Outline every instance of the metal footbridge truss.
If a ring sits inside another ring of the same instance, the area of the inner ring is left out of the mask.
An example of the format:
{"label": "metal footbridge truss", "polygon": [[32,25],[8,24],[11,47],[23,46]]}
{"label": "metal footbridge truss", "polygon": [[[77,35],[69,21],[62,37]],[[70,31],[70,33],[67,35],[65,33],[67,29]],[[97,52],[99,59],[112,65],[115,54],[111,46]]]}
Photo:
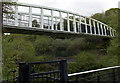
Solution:
{"label": "metal footbridge truss", "polygon": [[12,3],[11,8],[12,6],[14,13],[13,11],[12,15],[9,13],[3,13],[3,32],[6,33],[29,33],[27,32],[38,34],[42,33],[47,34],[45,33],[60,34],[67,34],[80,35],[84,35],[88,36],[88,35],[92,36],[111,37],[115,37],[116,31],[109,26],[99,21],[85,16],[79,15],[79,14],[68,11],[58,9],[49,7],[42,6],[29,4],[21,3],[17,3],[17,5],[13,5]]}

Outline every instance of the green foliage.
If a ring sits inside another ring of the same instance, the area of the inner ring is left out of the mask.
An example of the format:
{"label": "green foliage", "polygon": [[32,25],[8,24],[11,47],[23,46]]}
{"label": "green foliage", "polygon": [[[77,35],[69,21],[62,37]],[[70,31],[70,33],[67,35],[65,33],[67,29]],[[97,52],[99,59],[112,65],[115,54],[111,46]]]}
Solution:
{"label": "green foliage", "polygon": [[89,46],[85,38],[79,38],[72,40],[70,45],[68,46],[67,50],[69,54],[74,55],[78,54],[79,52],[89,49],[88,46],[89,48]]}
{"label": "green foliage", "polygon": [[92,52],[91,53],[86,51],[84,52],[82,52],[75,56],[74,55],[74,60],[76,61],[72,62],[69,62],[68,65],[68,73],[80,72],[84,71],[97,69],[101,68],[114,66],[118,65],[118,56],[100,56],[99,54],[99,56],[96,54]]}
{"label": "green foliage", "polygon": [[4,72],[3,70],[3,75],[6,75],[6,72],[13,70],[17,70],[18,66],[18,63],[21,62],[29,62],[33,60],[33,56],[35,53],[33,46],[31,43],[32,42],[27,41],[26,43],[25,39],[24,41],[22,35],[12,35],[12,34],[9,36],[4,36],[3,39],[3,55],[4,53],[3,60],[4,65],[3,63],[3,68]]}
{"label": "green foliage", "polygon": [[70,73],[77,72],[79,72],[93,69],[99,68],[100,65],[97,63],[96,56],[91,53],[91,54],[88,52],[82,52],[78,54],[79,55],[74,56],[75,62],[71,63],[69,63],[68,67],[70,68],[68,68]]}
{"label": "green foliage", "polygon": [[93,18],[102,22],[104,22],[104,13],[97,13],[92,16],[90,17]]}
{"label": "green foliage", "polygon": [[52,38],[51,38],[47,36],[37,36],[36,41],[34,43],[36,54],[34,55],[38,56],[46,54],[49,54],[50,53],[52,48],[51,44],[52,42]]}
{"label": "green foliage", "polygon": [[109,48],[107,49],[108,51],[108,55],[118,55],[120,47],[119,49],[119,41],[120,37],[119,39],[120,35],[119,37],[120,29],[118,28],[120,23],[118,15],[120,13],[120,9],[118,8],[112,8],[108,10],[103,13],[98,13],[93,15],[92,18],[94,18],[103,22],[115,29],[117,30],[117,33],[116,38],[115,38],[110,41],[110,45],[106,48]]}
{"label": "green foliage", "polygon": [[106,56],[100,57],[100,58],[98,63],[102,65],[102,67],[106,67],[117,66],[118,64],[118,56],[112,56],[114,55],[110,56]]}
{"label": "green foliage", "polygon": [[112,8],[108,10],[103,13],[97,13],[92,16],[91,17],[100,21],[107,24],[108,25],[115,29],[118,27],[118,8]]}
{"label": "green foliage", "polygon": [[94,69],[96,65],[96,61],[95,56],[91,53],[92,54],[85,52],[83,52],[81,53],[76,56],[75,55],[75,59],[78,65],[78,70],[84,71],[85,70]]}

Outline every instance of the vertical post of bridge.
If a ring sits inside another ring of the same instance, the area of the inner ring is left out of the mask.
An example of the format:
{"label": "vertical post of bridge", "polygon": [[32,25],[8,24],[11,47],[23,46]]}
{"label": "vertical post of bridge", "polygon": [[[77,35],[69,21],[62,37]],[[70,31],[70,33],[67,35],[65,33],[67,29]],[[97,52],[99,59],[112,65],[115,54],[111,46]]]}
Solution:
{"label": "vertical post of bridge", "polygon": [[106,26],[104,25],[105,37],[107,35],[106,32]]}
{"label": "vertical post of bridge", "polygon": [[112,36],[112,28],[110,26],[110,36]]}
{"label": "vertical post of bridge", "polygon": [[101,22],[101,26],[102,36],[103,34],[103,27]]}
{"label": "vertical post of bridge", "polygon": [[44,14],[43,16],[44,12],[43,14],[43,8],[41,8],[41,19],[40,17],[41,23],[41,29],[43,29],[43,20]]}
{"label": "vertical post of bridge", "polygon": [[19,6],[15,5],[15,26],[18,26],[18,7]]}
{"label": "vertical post of bridge", "polygon": [[73,23],[74,31],[76,34],[76,22],[75,15],[73,15]]}
{"label": "vertical post of bridge", "polygon": [[98,34],[99,35],[100,35],[100,31],[99,22],[97,22]]}
{"label": "vertical post of bridge", "polygon": [[111,31],[112,36],[114,36],[113,33],[113,28]]}
{"label": "vertical post of bridge", "polygon": [[96,34],[96,30],[95,21],[93,20],[94,32],[95,36]]}
{"label": "vertical post of bridge", "polygon": [[108,35],[108,27],[107,25],[106,32],[107,37]]}
{"label": "vertical post of bridge", "polygon": [[62,14],[60,10],[59,14],[60,18],[60,31],[63,31],[62,20]]}
{"label": "vertical post of bridge", "polygon": [[114,38],[116,34],[116,33],[115,29],[114,31],[113,29]]}
{"label": "vertical post of bridge", "polygon": [[87,18],[85,16],[85,23],[86,35],[88,33],[87,26]]}
{"label": "vertical post of bridge", "polygon": [[109,37],[110,35],[110,29],[108,25],[107,29],[107,33]]}
{"label": "vertical post of bridge", "polygon": [[79,27],[80,25],[78,19],[77,22],[77,28],[76,26],[77,30],[77,33],[79,33]]}
{"label": "vertical post of bridge", "polygon": [[32,7],[29,7],[29,27],[32,27]]}
{"label": "vertical post of bridge", "polygon": [[70,31],[70,26],[69,17],[69,13],[67,13],[67,29],[69,33]]}
{"label": "vertical post of bridge", "polygon": [[82,33],[81,24],[81,16],[79,16],[79,32]]}
{"label": "vertical post of bridge", "polygon": [[48,29],[50,29],[50,20],[48,15]]}
{"label": "vertical post of bridge", "polygon": [[113,33],[114,35],[115,38],[115,29]]}
{"label": "vertical post of bridge", "polygon": [[111,36],[113,36],[113,31],[111,27]]}
{"label": "vertical post of bridge", "polygon": [[91,22],[91,18],[89,18],[89,22],[90,28],[90,34],[92,34],[92,27]]}
{"label": "vertical post of bridge", "polygon": [[22,17],[20,13],[19,16],[19,20],[20,18],[19,26],[21,26],[22,22],[21,23]]}
{"label": "vertical post of bridge", "polygon": [[54,30],[54,24],[53,21],[54,23],[53,18],[53,10],[51,10],[51,29]]}
{"label": "vertical post of bridge", "polygon": [[55,30],[57,30],[57,17],[55,17]]}
{"label": "vertical post of bridge", "polygon": [[114,38],[114,30],[112,28],[112,35]]}

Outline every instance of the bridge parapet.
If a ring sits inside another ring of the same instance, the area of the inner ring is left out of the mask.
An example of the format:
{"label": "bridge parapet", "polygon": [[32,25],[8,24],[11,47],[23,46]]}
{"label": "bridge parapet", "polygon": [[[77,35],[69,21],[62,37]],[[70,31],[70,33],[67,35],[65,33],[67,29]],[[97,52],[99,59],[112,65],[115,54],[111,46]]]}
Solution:
{"label": "bridge parapet", "polygon": [[35,28],[33,29],[39,30],[43,30],[48,31],[46,30],[53,32],[60,32],[76,34],[84,34],[100,36],[113,37],[115,37],[116,31],[109,26],[99,21],[85,16],[79,15],[79,14],[64,10],[62,10],[54,8],[42,6],[29,4],[21,3],[17,3],[17,5],[12,5],[12,6],[14,13],[13,12],[12,17],[9,17],[9,13],[3,13],[3,25],[12,26],[16,27],[15,26],[19,29],[21,29],[21,27],[28,27],[25,29]]}

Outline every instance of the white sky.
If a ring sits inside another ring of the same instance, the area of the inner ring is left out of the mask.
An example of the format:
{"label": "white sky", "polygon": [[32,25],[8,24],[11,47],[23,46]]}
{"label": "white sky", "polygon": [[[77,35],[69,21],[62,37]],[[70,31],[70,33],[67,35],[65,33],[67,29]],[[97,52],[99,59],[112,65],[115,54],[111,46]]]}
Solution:
{"label": "white sky", "polygon": [[18,0],[18,2],[33,4],[44,6],[56,8],[70,11],[75,13],[79,13],[81,15],[87,16],[91,16],[92,14],[104,12],[104,11],[109,9],[112,8],[118,8],[118,4],[119,0]]}

